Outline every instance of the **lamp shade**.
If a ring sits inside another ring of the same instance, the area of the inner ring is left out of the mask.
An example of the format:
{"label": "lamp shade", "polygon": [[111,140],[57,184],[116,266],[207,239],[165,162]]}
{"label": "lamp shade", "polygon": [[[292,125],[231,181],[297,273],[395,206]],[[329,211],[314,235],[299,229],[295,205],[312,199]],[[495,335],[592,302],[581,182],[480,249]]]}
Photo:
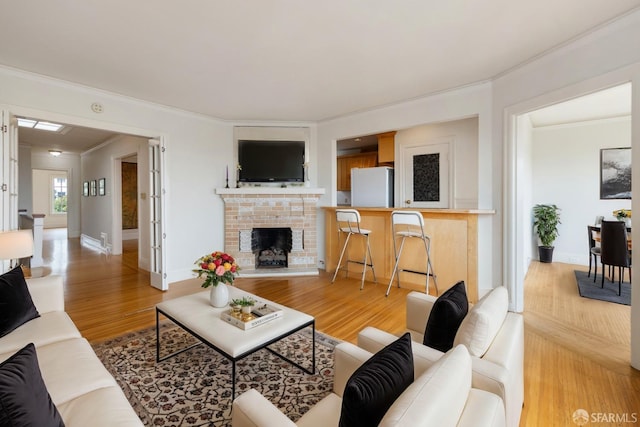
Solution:
{"label": "lamp shade", "polygon": [[6,260],[10,260],[24,258],[32,256],[34,248],[32,230],[16,230],[14,231],[0,232],[0,259]]}

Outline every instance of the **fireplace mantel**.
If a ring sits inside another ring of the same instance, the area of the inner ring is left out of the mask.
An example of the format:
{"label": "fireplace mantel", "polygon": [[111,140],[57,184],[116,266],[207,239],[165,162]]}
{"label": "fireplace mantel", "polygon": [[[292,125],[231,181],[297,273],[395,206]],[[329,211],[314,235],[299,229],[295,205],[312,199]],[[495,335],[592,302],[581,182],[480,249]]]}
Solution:
{"label": "fireplace mantel", "polygon": [[[325,193],[324,189],[299,186],[281,187],[259,187],[217,188],[216,193],[223,199],[225,206],[225,251],[233,256],[241,269],[239,274],[246,277],[318,274],[317,263],[317,206],[320,196]],[[292,248],[288,255],[288,267],[278,268],[256,268],[256,257],[251,246],[251,237],[253,228],[278,228],[289,227],[292,231]]]}
{"label": "fireplace mantel", "polygon": [[216,194],[223,195],[320,195],[325,194],[325,188],[313,188],[300,186],[284,187],[273,187],[261,186],[259,187],[250,187],[228,188],[220,188],[216,189]]}

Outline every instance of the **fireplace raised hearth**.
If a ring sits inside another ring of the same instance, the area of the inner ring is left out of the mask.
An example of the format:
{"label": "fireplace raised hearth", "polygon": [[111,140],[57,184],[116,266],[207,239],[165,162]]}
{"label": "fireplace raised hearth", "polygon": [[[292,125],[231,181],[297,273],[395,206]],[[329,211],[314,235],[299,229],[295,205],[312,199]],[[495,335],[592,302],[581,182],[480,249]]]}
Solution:
{"label": "fireplace raised hearth", "polygon": [[291,228],[253,228],[252,233],[251,242],[252,250],[256,258],[255,268],[286,268],[288,265],[288,254],[292,248],[292,232]]}

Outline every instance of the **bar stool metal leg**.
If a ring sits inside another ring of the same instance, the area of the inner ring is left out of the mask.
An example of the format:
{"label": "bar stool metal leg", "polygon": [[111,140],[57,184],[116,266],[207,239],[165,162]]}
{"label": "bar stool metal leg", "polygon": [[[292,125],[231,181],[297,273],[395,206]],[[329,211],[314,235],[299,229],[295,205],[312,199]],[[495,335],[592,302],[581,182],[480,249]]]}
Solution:
{"label": "bar stool metal leg", "polygon": [[388,287],[387,291],[385,296],[388,296],[390,292],[391,286],[393,282],[394,277],[397,272],[397,286],[399,289],[400,285],[399,274],[397,271],[401,253],[403,249],[404,243],[406,237],[403,236],[401,242],[399,251],[396,250],[396,241],[395,236],[393,241],[394,243],[394,248],[395,262],[394,266]]}
{"label": "bar stool metal leg", "polygon": [[430,247],[430,238],[425,236],[426,237],[422,239],[424,244],[427,256],[427,262],[426,285],[426,293],[429,294],[429,277],[432,276],[436,290],[436,295],[439,295],[439,292],[437,283],[437,279],[431,262]]}
{"label": "bar stool metal leg", "polygon": [[[377,283],[377,281],[373,264],[373,260],[372,258],[369,238],[369,234],[366,234],[366,242],[367,248],[365,252],[365,256],[364,259],[362,276],[360,289],[362,290],[364,286],[364,281],[367,267],[370,267],[373,275],[374,283]],[[367,254],[370,261],[370,263],[367,263]]]}
{"label": "bar stool metal leg", "polygon": [[[338,272],[340,270],[344,254],[347,248],[348,244],[350,238],[352,233],[347,233],[347,235],[344,246],[343,246],[339,260],[331,282],[332,284],[335,280]],[[348,260],[346,264],[347,273],[348,275]]]}

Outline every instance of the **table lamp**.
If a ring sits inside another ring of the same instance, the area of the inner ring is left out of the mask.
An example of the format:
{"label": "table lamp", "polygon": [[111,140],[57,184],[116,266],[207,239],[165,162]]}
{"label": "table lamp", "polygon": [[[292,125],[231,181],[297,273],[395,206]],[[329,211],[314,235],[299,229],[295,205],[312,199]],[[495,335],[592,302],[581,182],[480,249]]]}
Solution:
{"label": "table lamp", "polygon": [[34,247],[32,230],[19,230],[0,232],[0,259],[5,260],[10,260],[10,268],[14,268],[14,259],[17,267],[21,258],[31,257],[33,255]]}

